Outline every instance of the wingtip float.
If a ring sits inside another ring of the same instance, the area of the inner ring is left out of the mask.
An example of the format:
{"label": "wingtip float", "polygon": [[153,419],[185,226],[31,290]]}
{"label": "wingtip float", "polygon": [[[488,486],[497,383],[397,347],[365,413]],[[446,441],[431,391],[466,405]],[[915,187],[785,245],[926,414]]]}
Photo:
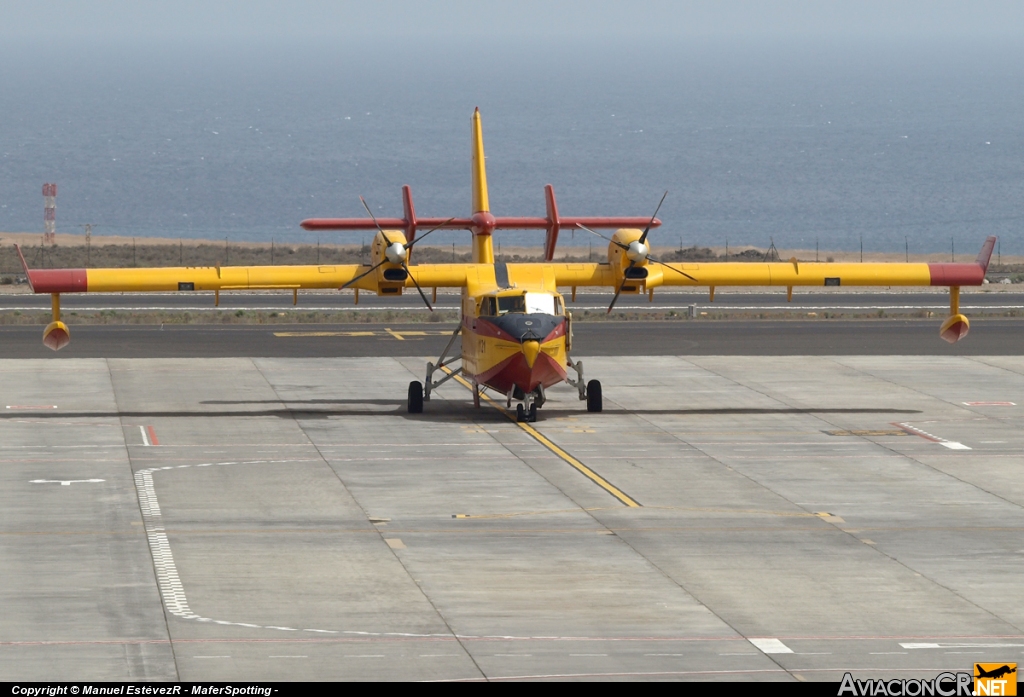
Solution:
{"label": "wingtip float", "polygon": [[[408,411],[419,413],[433,390],[458,374],[472,387],[474,403],[479,405],[481,390],[487,388],[507,397],[507,407],[517,400],[517,418],[532,422],[545,399],[545,388],[564,382],[577,388],[589,411],[602,411],[602,390],[598,380],[585,381],[581,362],[572,360],[571,316],[559,289],[571,288],[574,300],[577,287],[605,287],[614,292],[609,313],[621,295],[653,294],[661,286],[706,287],[713,303],[716,286],[785,286],[789,300],[795,287],[862,286],[942,286],[950,288],[950,313],[940,326],[940,338],[953,344],[968,335],[969,322],[959,309],[960,287],[982,285],[997,238],[989,236],[974,263],[887,263],[747,262],[670,263],[652,257],[647,235],[661,224],[656,215],[627,217],[562,217],[551,184],[544,186],[546,217],[496,217],[490,210],[480,113],[476,109],[472,117],[471,212],[469,216],[418,218],[409,186],[401,188],[404,218],[317,218],[301,221],[305,230],[375,230],[368,265],[85,269],[29,269],[19,248],[18,253],[32,291],[53,296],[53,320],[44,331],[43,344],[56,351],[69,344],[69,328],[60,320],[60,294],[82,292],[215,291],[267,289],[288,290],[295,294],[304,289],[353,289],[357,303],[359,290],[385,295],[401,295],[405,289],[417,291],[430,311],[434,310],[423,289],[462,288],[461,321],[437,363],[428,363],[425,382],[410,382]],[[412,247],[436,229],[469,229],[474,240],[471,263],[411,265]],[[505,228],[546,230],[543,263],[496,263],[492,243],[493,231]],[[608,240],[607,263],[559,263],[552,261],[560,229],[581,229]],[[447,355],[462,333],[461,355]],[[615,229],[609,237],[597,229]]]}

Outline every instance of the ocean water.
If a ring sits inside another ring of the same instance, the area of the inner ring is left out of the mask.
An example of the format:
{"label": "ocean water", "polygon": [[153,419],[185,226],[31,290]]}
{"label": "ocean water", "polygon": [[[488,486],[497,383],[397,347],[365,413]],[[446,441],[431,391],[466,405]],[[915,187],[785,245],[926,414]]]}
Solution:
{"label": "ocean water", "polygon": [[[0,231],[42,231],[42,182],[58,182],[57,230],[72,233],[82,223],[96,223],[94,234],[248,240],[316,240],[297,226],[304,217],[362,216],[361,193],[380,215],[401,215],[400,186],[410,183],[419,215],[446,216],[470,213],[470,115],[478,105],[483,118],[492,211],[499,215],[544,215],[543,184],[553,183],[563,215],[650,215],[663,191],[669,191],[654,242],[666,245],[750,245],[854,250],[937,252],[973,253],[987,234],[1000,234],[1003,253],[1024,255],[1024,45],[921,42],[905,45],[867,41],[782,43],[723,41],[645,44],[569,43],[381,45],[108,45],[0,46]],[[500,231],[498,242],[541,247],[543,232]],[[603,248],[604,243],[583,233],[563,234],[560,243]],[[437,232],[436,243],[468,242],[468,233]],[[320,239],[360,241],[370,233],[322,233]]]}

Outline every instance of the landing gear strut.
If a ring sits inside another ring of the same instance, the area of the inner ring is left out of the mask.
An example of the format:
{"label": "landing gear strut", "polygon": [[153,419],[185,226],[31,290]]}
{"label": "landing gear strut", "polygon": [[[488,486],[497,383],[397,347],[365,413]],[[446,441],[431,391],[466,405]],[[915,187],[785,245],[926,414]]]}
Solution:
{"label": "landing gear strut", "polygon": [[[535,390],[524,394],[516,390],[521,397],[522,403],[517,405],[516,413],[518,422],[536,422],[538,407],[542,405],[546,399],[543,387],[538,386]],[[509,406],[514,393],[510,392],[509,397]]]}
{"label": "landing gear strut", "polygon": [[566,378],[567,383],[578,389],[579,395],[579,399],[587,402],[587,408],[588,412],[601,412],[603,409],[603,403],[601,383],[597,380],[593,380],[586,382],[584,377],[582,361],[574,362],[571,358],[567,357],[569,367],[573,369],[577,375],[577,379]]}
{"label": "landing gear strut", "polygon": [[[443,370],[457,361],[461,361],[461,356],[453,356],[448,359],[448,354],[461,331],[461,324],[453,333],[436,364],[428,362],[425,381],[422,385],[419,381],[412,381],[409,386],[408,413],[421,413],[423,409],[423,402],[430,400],[430,396],[432,391],[461,372],[461,368]],[[446,374],[435,382],[433,376],[436,370],[441,370]],[[478,389],[474,389],[474,404],[479,407],[479,396]]]}

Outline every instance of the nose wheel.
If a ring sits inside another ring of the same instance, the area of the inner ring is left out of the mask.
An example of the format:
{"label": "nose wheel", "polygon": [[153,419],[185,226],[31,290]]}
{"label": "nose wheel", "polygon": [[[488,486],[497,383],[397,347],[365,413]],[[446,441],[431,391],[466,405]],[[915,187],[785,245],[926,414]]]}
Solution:
{"label": "nose wheel", "polygon": [[517,418],[517,422],[523,423],[532,422],[536,422],[537,414],[537,405],[534,401],[528,408],[522,404],[518,404],[516,410]]}

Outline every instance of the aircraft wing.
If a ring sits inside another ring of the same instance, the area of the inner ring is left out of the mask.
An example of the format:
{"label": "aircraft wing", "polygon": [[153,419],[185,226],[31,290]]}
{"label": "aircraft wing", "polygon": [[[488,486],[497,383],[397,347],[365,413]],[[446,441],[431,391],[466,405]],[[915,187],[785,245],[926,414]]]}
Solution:
{"label": "aircraft wing", "polygon": [[[143,292],[196,291],[338,289],[363,275],[361,279],[351,286],[371,291],[378,290],[378,278],[367,265],[246,266],[216,267],[119,268],[77,269],[29,269],[22,256],[23,269],[34,293]],[[431,264],[409,267],[410,273],[422,287],[463,287],[480,275],[476,264]],[[398,285],[413,288],[412,279]],[[493,267],[483,266],[484,274],[489,269],[493,280]]]}
{"label": "aircraft wing", "polygon": [[[754,262],[662,263],[648,260],[629,269],[623,264],[617,266],[610,263],[544,263],[559,287],[601,286],[618,288],[625,282],[644,286],[649,290],[663,285],[705,287],[732,286],[971,286],[983,283],[996,238],[988,237],[975,261],[966,263],[829,263],[803,262],[793,259],[787,262],[758,263]],[[527,267],[540,265],[510,265],[510,276],[516,279],[533,275]]]}

